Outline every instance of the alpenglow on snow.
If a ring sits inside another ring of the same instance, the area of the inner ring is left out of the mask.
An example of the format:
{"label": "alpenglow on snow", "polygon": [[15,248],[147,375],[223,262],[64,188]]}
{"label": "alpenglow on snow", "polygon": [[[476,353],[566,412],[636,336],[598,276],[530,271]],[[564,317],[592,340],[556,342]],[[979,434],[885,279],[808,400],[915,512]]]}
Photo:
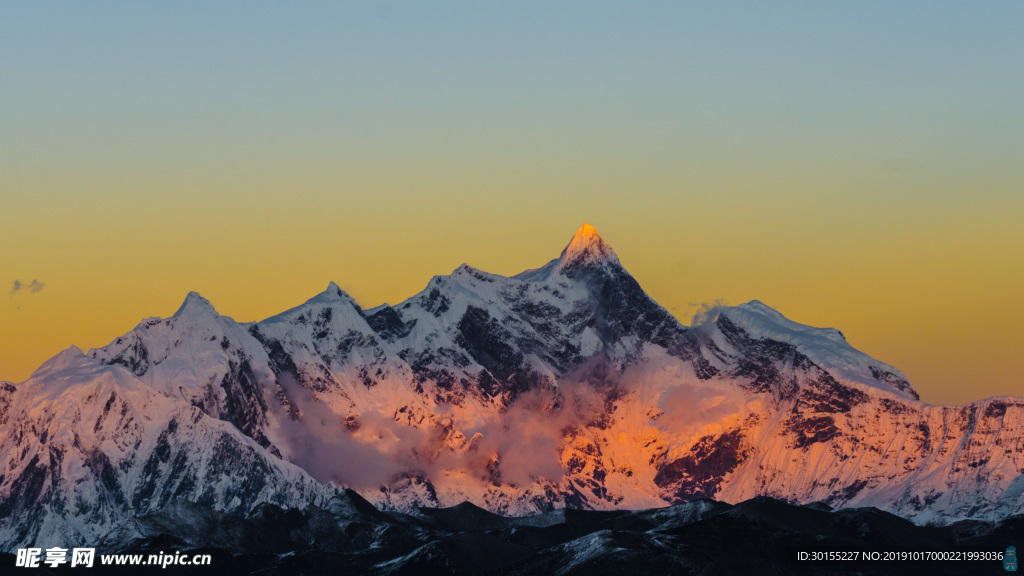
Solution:
{"label": "alpenglow on snow", "polygon": [[923,404],[903,373],[852,348],[839,331],[799,325],[759,302],[719,308],[702,324],[686,327],[646,294],[594,228],[584,223],[557,259],[508,278],[463,265],[400,304],[364,309],[335,284],[297,307],[259,322],[240,323],[219,314],[205,298],[191,292],[173,317],[149,319],[101,349],[62,351],[21,384],[0,383],[0,539],[10,545],[95,542],[128,518],[162,509],[182,500],[241,515],[266,502],[289,508],[324,503],[342,488],[353,488],[377,506],[400,510],[471,502],[490,511],[517,516],[566,507],[586,509],[641,509],[706,498],[735,503],[761,494],[796,503],[824,502],[834,507],[873,506],[920,522],[1002,517],[1024,511],[1024,399],[994,398],[959,407]]}

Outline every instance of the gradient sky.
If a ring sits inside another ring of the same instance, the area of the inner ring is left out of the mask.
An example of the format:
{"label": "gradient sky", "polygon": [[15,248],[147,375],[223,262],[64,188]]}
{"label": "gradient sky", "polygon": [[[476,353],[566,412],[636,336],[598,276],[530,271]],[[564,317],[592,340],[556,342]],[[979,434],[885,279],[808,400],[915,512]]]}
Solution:
{"label": "gradient sky", "polygon": [[512,274],[554,258],[584,220],[594,224],[649,294],[688,324],[698,304],[720,299],[732,305],[758,298],[800,323],[840,328],[854,346],[905,371],[927,403],[960,403],[995,395],[1024,394],[1024,2],[701,3],[581,2],[307,2],[302,9],[270,2],[80,3],[4,3],[0,8],[0,283],[0,378],[21,382],[44,360],[72,344],[86,348],[104,345],[148,316],[170,316],[191,289],[240,322],[258,320],[300,303],[335,280],[365,306],[400,301],[464,262],[490,272]]}

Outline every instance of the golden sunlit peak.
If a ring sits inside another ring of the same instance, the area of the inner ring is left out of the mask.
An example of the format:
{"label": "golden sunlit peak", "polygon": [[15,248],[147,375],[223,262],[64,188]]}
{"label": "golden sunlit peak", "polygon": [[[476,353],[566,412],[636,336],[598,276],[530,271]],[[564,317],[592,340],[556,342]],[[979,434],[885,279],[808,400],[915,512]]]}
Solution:
{"label": "golden sunlit peak", "polygon": [[563,267],[572,264],[584,264],[596,261],[618,262],[617,256],[608,244],[602,239],[593,226],[585,222],[576,232],[570,242],[562,252],[560,259]]}
{"label": "golden sunlit peak", "polygon": [[574,245],[580,243],[590,242],[595,240],[602,241],[596,230],[593,226],[585,222],[581,226],[576,232],[572,240],[570,245]]}

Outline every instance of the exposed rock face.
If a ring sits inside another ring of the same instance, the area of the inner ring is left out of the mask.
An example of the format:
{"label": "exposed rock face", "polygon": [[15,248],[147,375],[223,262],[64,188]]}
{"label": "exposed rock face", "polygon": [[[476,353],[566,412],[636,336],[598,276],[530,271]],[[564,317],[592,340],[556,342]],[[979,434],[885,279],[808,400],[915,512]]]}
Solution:
{"label": "exposed rock face", "polygon": [[919,520],[999,517],[1024,511],[1024,399],[997,398],[957,407],[926,406],[900,372],[851,348],[839,331],[798,325],[759,302],[718,309],[702,324],[687,328],[647,296],[592,227],[584,225],[556,260],[508,279],[462,265],[401,304],[364,310],[334,284],[304,304],[261,322],[241,324],[219,314],[207,300],[192,292],[173,318],[148,320],[109,345],[83,355],[75,349],[61,354],[20,385],[0,383],[0,541],[24,543],[57,534],[89,540],[128,516],[159,510],[181,499],[240,514],[263,502],[294,507],[331,496],[334,484],[357,489],[379,506],[408,510],[420,505],[449,506],[467,500],[496,513],[523,515],[565,506],[591,509],[646,508],[704,498],[736,502],[763,494],[798,503],[824,501],[833,506],[873,506]]}

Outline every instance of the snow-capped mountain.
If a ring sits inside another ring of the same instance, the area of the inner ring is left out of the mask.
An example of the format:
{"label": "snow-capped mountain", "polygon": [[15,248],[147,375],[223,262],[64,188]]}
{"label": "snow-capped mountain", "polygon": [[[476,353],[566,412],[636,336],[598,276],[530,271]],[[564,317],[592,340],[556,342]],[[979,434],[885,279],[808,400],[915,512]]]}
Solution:
{"label": "snow-capped mountain", "polygon": [[[52,523],[64,522],[90,537],[119,515],[152,511],[176,497],[235,512],[264,501],[293,506],[297,499],[321,499],[333,493],[329,482],[358,490],[378,506],[408,511],[418,505],[451,506],[465,500],[502,514],[522,515],[564,506],[589,509],[650,508],[704,497],[735,502],[762,494],[798,503],[823,500],[833,506],[873,506],[919,520],[998,517],[1024,511],[1024,399],[1000,398],[952,408],[923,404],[902,372],[853,349],[838,330],[803,327],[759,302],[711,310],[700,324],[685,327],[646,294],[594,228],[584,224],[556,260],[510,278],[461,266],[450,275],[433,277],[423,291],[402,303],[365,310],[334,284],[296,308],[248,325],[220,315],[209,302],[192,292],[172,318],[148,320],[100,350],[64,352],[22,384],[0,386],[0,431],[4,445],[0,476],[0,525],[8,542],[71,529],[29,526],[30,506],[44,506]],[[243,477],[217,468],[222,443],[245,462]],[[187,484],[171,464],[179,459],[191,472]],[[265,489],[239,488],[242,478]]]}
{"label": "snow-capped mountain", "polygon": [[11,548],[34,543],[77,545],[97,542],[105,533],[137,514],[161,510],[176,499],[186,499],[229,512],[246,513],[261,501],[287,506],[299,506],[327,500],[337,490],[318,482],[299,468],[270,454],[229,423],[213,418],[178,398],[164,395],[143,384],[128,370],[89,359],[76,348],[69,348],[44,364],[24,384],[0,386],[0,496],[0,542]]}

